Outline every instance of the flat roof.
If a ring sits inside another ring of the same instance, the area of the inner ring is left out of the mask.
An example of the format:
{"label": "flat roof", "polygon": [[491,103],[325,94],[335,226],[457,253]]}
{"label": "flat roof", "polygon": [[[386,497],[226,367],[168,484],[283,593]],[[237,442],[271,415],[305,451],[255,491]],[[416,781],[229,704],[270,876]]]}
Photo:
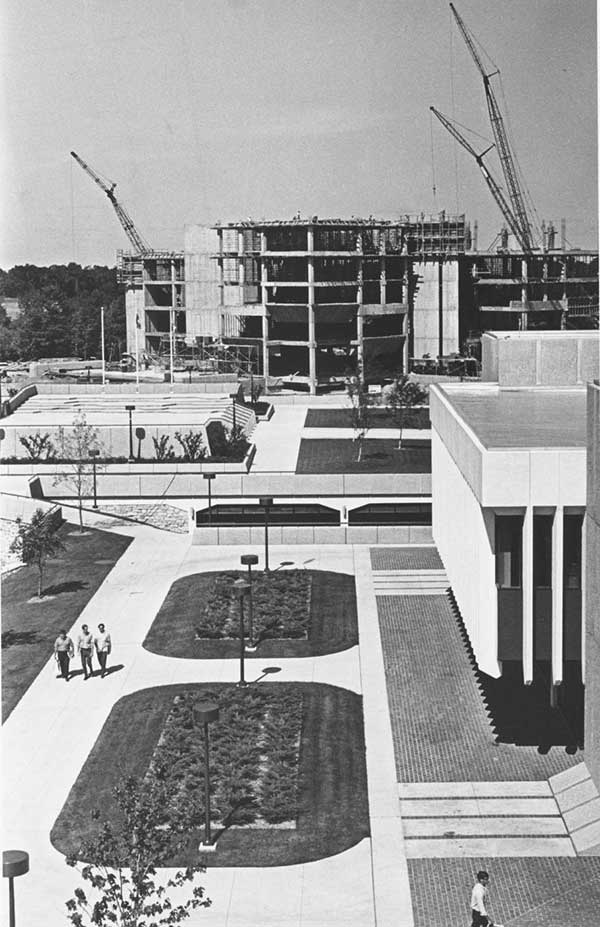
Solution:
{"label": "flat roof", "polygon": [[540,448],[587,447],[586,409],[586,389],[525,389],[479,388],[468,386],[449,388],[445,386],[440,390],[463,420],[486,448]]}

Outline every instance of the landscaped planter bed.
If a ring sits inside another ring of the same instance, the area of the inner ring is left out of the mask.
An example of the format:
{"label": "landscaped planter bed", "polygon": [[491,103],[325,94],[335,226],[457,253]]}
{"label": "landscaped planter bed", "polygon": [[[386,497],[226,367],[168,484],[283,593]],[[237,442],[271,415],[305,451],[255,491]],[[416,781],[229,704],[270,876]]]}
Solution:
{"label": "landscaped planter bed", "polygon": [[[252,595],[254,636],[259,645],[253,656],[262,659],[269,657],[295,657],[316,655],[344,650],[358,643],[355,584],[352,575],[328,571],[308,570],[285,570],[268,572],[253,570]],[[152,652],[173,657],[205,659],[235,657],[239,654],[239,602],[231,586],[237,578],[247,579],[247,570],[194,574],[180,578],[173,583],[144,641],[144,647]],[[248,601],[245,597],[245,632],[248,637],[249,626]]]}
{"label": "landscaped planter bed", "polygon": [[[353,409],[318,409],[314,408],[307,411],[304,427],[353,428]],[[405,414],[402,428],[419,429],[427,429],[431,427],[429,408],[418,408],[408,410]],[[369,418],[371,428],[399,428],[400,415],[395,417],[391,411],[385,408],[371,410]]]}
{"label": "landscaped planter bed", "polygon": [[369,835],[361,697],[347,690],[327,685],[261,682],[242,690],[230,684],[173,685],[141,690],[116,703],[52,830],[51,841],[60,852],[77,857],[81,844],[93,836],[95,825],[86,810],[101,809],[103,821],[118,815],[112,789],[128,774],[143,780],[160,767],[175,806],[186,815],[189,843],[168,865],[185,866],[198,862],[198,846],[204,835],[203,727],[193,720],[192,705],[208,700],[218,703],[221,717],[210,726],[211,814],[217,849],[207,861],[216,866],[261,866],[299,864],[341,852]]}
{"label": "landscaped planter bed", "polygon": [[394,439],[366,439],[363,443],[361,461],[357,460],[358,451],[356,442],[351,439],[301,439],[295,474],[380,473],[431,473],[431,447],[407,448],[398,449],[398,441]]}

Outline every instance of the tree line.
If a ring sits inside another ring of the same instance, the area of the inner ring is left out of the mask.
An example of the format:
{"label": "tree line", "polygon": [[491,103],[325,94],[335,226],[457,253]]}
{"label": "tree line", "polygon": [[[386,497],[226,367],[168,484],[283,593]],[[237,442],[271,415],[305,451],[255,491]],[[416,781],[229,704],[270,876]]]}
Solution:
{"label": "tree line", "polygon": [[9,299],[17,299],[21,310],[17,319],[10,319],[4,307],[0,306],[0,361],[35,360],[43,357],[72,356],[87,359],[101,356],[101,307],[105,306],[105,347],[107,360],[118,360],[126,345],[125,312],[125,294],[122,286],[117,283],[116,269],[97,265],[86,267],[73,263],[43,267],[30,264],[16,266],[7,271],[0,270],[0,304]]}

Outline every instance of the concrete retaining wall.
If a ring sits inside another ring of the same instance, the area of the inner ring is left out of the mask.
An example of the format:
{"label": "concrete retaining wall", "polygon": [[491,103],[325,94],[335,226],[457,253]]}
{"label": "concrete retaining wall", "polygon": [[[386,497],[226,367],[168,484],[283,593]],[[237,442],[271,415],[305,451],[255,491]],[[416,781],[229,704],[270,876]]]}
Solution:
{"label": "concrete retaining wall", "polygon": [[[316,526],[269,526],[269,545],[326,544],[432,544],[432,532],[430,527],[422,526],[362,526],[358,527]],[[192,528],[192,545],[264,545],[264,528],[260,527],[246,527]]]}

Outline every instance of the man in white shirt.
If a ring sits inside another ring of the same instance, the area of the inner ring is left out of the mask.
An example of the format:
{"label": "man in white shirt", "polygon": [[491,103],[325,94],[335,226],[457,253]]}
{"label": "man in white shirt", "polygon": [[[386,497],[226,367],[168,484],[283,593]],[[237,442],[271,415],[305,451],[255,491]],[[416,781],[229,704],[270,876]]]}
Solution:
{"label": "man in white shirt", "polygon": [[472,923],[471,927],[493,927],[493,922],[486,911],[487,886],[489,882],[489,874],[485,871],[479,871],[477,874],[477,880],[473,888],[471,898]]}
{"label": "man in white shirt", "polygon": [[110,633],[106,631],[104,623],[100,623],[98,626],[98,632],[94,639],[94,642],[101,670],[101,679],[107,674],[106,664],[108,655],[111,651],[111,640]]}
{"label": "man in white shirt", "polygon": [[93,636],[89,629],[87,624],[84,624],[77,640],[77,649],[80,655],[82,668],[84,673],[85,680],[91,677],[93,673],[92,668],[92,658]]}

